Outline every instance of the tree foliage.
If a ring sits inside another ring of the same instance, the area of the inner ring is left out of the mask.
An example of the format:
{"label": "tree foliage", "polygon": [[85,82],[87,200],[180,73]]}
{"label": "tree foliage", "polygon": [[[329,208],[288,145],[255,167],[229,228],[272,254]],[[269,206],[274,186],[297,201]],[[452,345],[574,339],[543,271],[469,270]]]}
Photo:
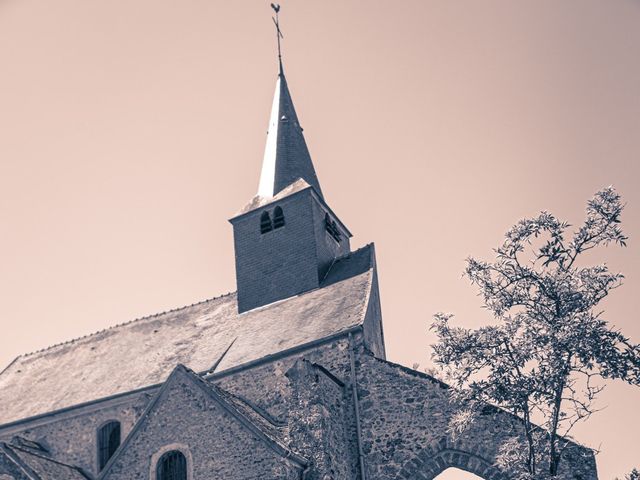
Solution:
{"label": "tree foliage", "polygon": [[[633,468],[629,473],[624,475],[624,480],[640,480],[640,470],[636,468]],[[615,480],[619,480],[618,476],[617,478],[616,476]]]}
{"label": "tree foliage", "polygon": [[636,469],[638,468],[633,468],[629,473],[625,475],[625,480],[640,480],[640,470]]}
{"label": "tree foliage", "polygon": [[[556,474],[571,430],[577,422],[587,419],[595,411],[594,401],[603,387],[602,379],[622,379],[634,385],[640,384],[640,349],[604,319],[598,305],[611,291],[621,285],[624,276],[609,271],[605,264],[587,266],[583,264],[584,253],[598,247],[610,245],[625,246],[627,238],[621,228],[621,214],[624,207],[617,192],[611,187],[598,191],[588,203],[585,223],[572,233],[570,225],[547,212],[540,213],[537,217],[521,220],[507,232],[503,244],[495,250],[495,259],[490,262],[468,258],[465,273],[473,285],[477,286],[484,305],[496,318],[494,324],[473,330],[452,326],[450,314],[437,314],[432,325],[439,339],[434,346],[434,360],[445,372],[457,395],[465,405],[474,405],[473,400],[495,404],[512,412],[523,420],[524,434],[505,443],[499,459],[513,476],[533,478]],[[470,416],[461,415],[461,424],[465,423]]]}

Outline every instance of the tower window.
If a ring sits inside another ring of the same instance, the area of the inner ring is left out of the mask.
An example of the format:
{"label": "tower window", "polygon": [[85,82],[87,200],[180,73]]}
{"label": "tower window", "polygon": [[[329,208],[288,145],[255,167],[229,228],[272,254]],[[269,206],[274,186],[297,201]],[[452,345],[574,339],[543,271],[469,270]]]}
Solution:
{"label": "tower window", "polygon": [[172,450],[163,455],[158,462],[156,472],[156,480],[187,480],[187,462],[183,453],[177,450]]}
{"label": "tower window", "polygon": [[273,228],[276,229],[281,227],[285,225],[285,219],[284,215],[283,210],[281,207],[277,206],[274,210],[273,223]]}
{"label": "tower window", "polygon": [[260,218],[260,230],[261,234],[267,233],[268,232],[272,230],[273,228],[271,220],[269,213],[266,211],[264,212],[263,212]]}
{"label": "tower window", "polygon": [[110,421],[101,427],[98,432],[98,456],[99,470],[102,470],[118,448],[121,440],[121,426],[119,421]]}
{"label": "tower window", "polygon": [[332,237],[336,242],[341,242],[341,233],[337,226],[336,222],[331,219],[328,213],[325,216],[325,229]]}

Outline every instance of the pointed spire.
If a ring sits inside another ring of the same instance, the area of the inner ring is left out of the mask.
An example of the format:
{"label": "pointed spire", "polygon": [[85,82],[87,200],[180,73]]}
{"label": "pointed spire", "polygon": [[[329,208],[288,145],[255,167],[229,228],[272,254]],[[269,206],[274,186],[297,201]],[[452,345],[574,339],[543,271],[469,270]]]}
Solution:
{"label": "pointed spire", "polygon": [[280,39],[282,35],[280,31],[278,17],[279,5],[271,5],[277,14],[274,20],[277,29],[279,72],[272,107],[258,194],[263,197],[272,197],[283,189],[301,178],[311,185],[319,196],[323,196],[312,161],[298,119],[288,87],[283,67],[280,48]]}

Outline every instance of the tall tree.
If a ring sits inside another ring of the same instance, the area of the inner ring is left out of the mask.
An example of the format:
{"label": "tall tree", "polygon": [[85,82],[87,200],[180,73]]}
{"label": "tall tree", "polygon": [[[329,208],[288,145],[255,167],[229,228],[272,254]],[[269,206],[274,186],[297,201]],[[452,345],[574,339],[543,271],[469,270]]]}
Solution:
{"label": "tall tree", "polygon": [[[438,336],[438,343],[433,346],[435,362],[443,368],[458,397],[467,405],[479,405],[486,402],[505,408],[522,418],[523,434],[504,443],[499,461],[512,475],[524,478],[537,478],[557,474],[563,452],[569,444],[569,435],[575,423],[587,419],[595,411],[594,401],[604,386],[602,379],[621,379],[635,385],[640,385],[640,349],[605,320],[597,305],[614,289],[622,284],[623,275],[609,271],[605,264],[590,266],[584,264],[584,253],[597,247],[611,245],[625,246],[627,238],[622,232],[620,219],[624,206],[618,193],[611,187],[599,191],[588,203],[584,224],[571,234],[570,225],[545,211],[534,218],[521,220],[507,232],[504,243],[495,250],[495,260],[491,262],[468,258],[465,273],[473,285],[477,286],[486,307],[496,319],[492,325],[473,330],[451,326],[450,314],[436,314],[432,327]],[[457,417],[465,423],[474,417],[469,410]]]}

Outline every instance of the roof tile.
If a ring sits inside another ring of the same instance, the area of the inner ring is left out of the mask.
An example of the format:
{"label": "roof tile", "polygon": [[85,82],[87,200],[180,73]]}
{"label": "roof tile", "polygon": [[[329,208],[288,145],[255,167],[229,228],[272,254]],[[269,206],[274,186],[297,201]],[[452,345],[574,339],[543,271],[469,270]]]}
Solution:
{"label": "roof tile", "polygon": [[366,254],[367,247],[336,263],[336,277],[330,272],[321,288],[238,315],[235,293],[126,323],[27,355],[20,356],[0,374],[0,425],[160,383],[165,380],[176,364],[181,363],[198,372],[206,372],[229,346],[236,339],[217,368],[218,372],[291,348],[347,330],[363,323],[372,280],[371,264],[361,260]]}

